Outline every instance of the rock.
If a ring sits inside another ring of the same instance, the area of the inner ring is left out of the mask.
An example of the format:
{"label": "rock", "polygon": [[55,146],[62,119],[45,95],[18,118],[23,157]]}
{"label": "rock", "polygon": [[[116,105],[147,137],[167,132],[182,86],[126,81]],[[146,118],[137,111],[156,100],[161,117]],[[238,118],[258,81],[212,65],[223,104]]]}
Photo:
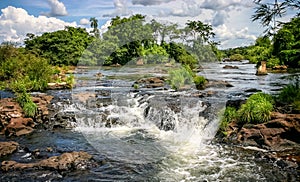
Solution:
{"label": "rock", "polygon": [[249,145],[275,150],[280,150],[288,146],[294,146],[300,144],[300,114],[289,114],[273,113],[271,117],[272,120],[266,123],[254,125],[245,125],[239,130],[235,130],[237,135],[237,142],[245,145]]}
{"label": "rock", "polygon": [[110,66],[114,67],[121,67],[121,65],[117,63]]}
{"label": "rock", "polygon": [[58,156],[54,156],[47,159],[45,159],[35,163],[20,163],[13,161],[3,161],[2,164],[1,169],[4,171],[15,170],[34,169],[32,168],[43,169],[48,169],[60,171],[72,170],[81,169],[85,169],[89,167],[91,165],[92,161],[92,156],[86,152],[72,152],[68,153],[63,153],[62,155]]}
{"label": "rock", "polygon": [[271,69],[274,70],[287,70],[288,67],[284,65],[278,65],[276,66],[275,66]]}
{"label": "rock", "polygon": [[16,142],[10,141],[12,142],[0,142],[0,157],[1,157],[12,154],[14,152],[18,149],[19,144]]}
{"label": "rock", "polygon": [[261,92],[263,91],[255,88],[252,88],[250,89],[245,90],[246,93],[252,93]]}
{"label": "rock", "polygon": [[144,65],[144,62],[142,58],[139,58],[136,63],[137,66],[141,66]]}
{"label": "rock", "polygon": [[99,72],[100,73],[96,73],[95,75],[98,79],[99,78],[103,77],[103,74]]}
{"label": "rock", "polygon": [[267,71],[266,65],[266,61],[261,61],[260,65],[259,65],[257,70],[256,75],[260,76],[261,75],[267,75],[268,74]]}
{"label": "rock", "polygon": [[238,110],[241,106],[242,104],[246,103],[246,100],[244,99],[237,99],[235,100],[228,100],[226,103],[226,107],[232,107]]}
{"label": "rock", "polygon": [[219,88],[222,87],[220,88],[225,87],[233,87],[233,85],[226,81],[216,80],[208,80],[210,81],[206,82],[205,87],[207,88],[211,87],[215,87]]}
{"label": "rock", "polygon": [[35,125],[32,118],[11,118],[11,120],[9,124],[6,127],[4,131],[7,136],[13,136],[11,135],[19,136],[28,134],[32,132],[33,132],[33,128]]}
{"label": "rock", "polygon": [[222,68],[225,69],[239,69],[239,67],[237,66],[226,65]]}
{"label": "rock", "polygon": [[139,84],[139,87],[150,88],[155,88],[162,87],[164,86],[165,78],[163,77],[151,77],[147,78],[142,78],[136,81],[134,84]]}
{"label": "rock", "polygon": [[165,63],[164,66],[167,67],[172,67],[175,66],[171,63]]}

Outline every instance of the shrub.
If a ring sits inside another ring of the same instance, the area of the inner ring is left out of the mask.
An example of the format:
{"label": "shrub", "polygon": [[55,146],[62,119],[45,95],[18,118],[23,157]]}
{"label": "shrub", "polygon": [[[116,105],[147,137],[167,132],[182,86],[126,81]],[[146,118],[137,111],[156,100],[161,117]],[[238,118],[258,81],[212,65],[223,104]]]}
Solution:
{"label": "shrub", "polygon": [[194,78],[194,82],[196,86],[197,89],[201,89],[204,88],[205,82],[206,84],[206,80],[205,77],[196,75]]}
{"label": "shrub", "polygon": [[272,97],[270,95],[262,93],[256,93],[252,95],[251,95],[245,104],[244,103],[238,111],[238,115],[239,121],[241,123],[254,123],[254,124],[266,122],[270,119],[273,108],[274,101]]}
{"label": "shrub", "polygon": [[75,78],[73,74],[70,74],[68,77],[67,75],[66,82],[69,88],[72,88],[75,83]]}
{"label": "shrub", "polygon": [[230,58],[231,61],[240,61],[244,59],[244,58],[245,57],[240,54],[233,54],[235,55],[231,55]]}
{"label": "shrub", "polygon": [[191,85],[192,81],[193,83],[193,78],[189,71],[189,70],[185,69],[187,68],[181,67],[181,68],[169,71],[169,82],[172,88],[176,90],[177,90],[185,86],[186,85]]}
{"label": "shrub", "polygon": [[23,110],[25,114],[25,116],[30,117],[34,117],[36,115],[37,109],[37,105],[31,101],[32,102],[28,102],[24,104],[23,109]]}
{"label": "shrub", "polygon": [[17,96],[16,101],[19,103],[23,110],[25,114],[25,116],[30,117],[34,117],[36,114],[37,110],[37,106],[32,100],[30,94],[27,93],[24,85],[21,84],[19,89],[20,89],[21,92],[17,93]]}

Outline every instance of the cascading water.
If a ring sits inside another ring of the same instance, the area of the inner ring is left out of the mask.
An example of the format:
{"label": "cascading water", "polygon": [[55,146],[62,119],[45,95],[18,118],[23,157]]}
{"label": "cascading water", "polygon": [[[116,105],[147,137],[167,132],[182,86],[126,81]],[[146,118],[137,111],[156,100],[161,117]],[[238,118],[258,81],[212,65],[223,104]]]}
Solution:
{"label": "cascading water", "polygon": [[[245,180],[250,181],[265,180],[264,176],[254,162],[242,159],[237,155],[232,155],[233,152],[226,148],[215,144],[211,144],[211,140],[214,136],[218,128],[219,122],[217,115],[220,108],[224,106],[224,102],[219,97],[218,102],[207,103],[205,99],[202,100],[198,97],[194,97],[189,93],[183,92],[173,92],[168,90],[158,91],[154,91],[132,92],[131,88],[132,82],[128,81],[125,85],[123,80],[114,80],[108,87],[97,86],[89,87],[85,89],[93,92],[90,100],[80,101],[75,96],[73,99],[76,106],[75,110],[77,123],[76,130],[82,133],[86,139],[94,148],[111,161],[110,165],[106,169],[100,170],[102,176],[101,179],[119,180],[182,181],[201,181],[206,180],[210,181],[223,180],[227,181],[236,180],[241,181]],[[93,83],[97,85],[101,85],[101,83]],[[76,88],[82,92],[82,88]],[[76,89],[73,94],[76,95]]]}

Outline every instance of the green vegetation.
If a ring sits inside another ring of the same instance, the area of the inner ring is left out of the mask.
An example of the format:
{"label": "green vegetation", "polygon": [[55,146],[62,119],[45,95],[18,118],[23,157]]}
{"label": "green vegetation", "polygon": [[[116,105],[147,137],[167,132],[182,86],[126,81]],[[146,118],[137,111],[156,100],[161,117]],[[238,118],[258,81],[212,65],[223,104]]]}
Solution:
{"label": "green vegetation", "polygon": [[169,71],[169,82],[172,88],[176,90],[182,89],[183,88],[187,86],[190,86],[193,82],[193,77],[190,72],[189,70],[184,67],[183,67]]}
{"label": "green vegetation", "polygon": [[263,123],[269,121],[271,117],[271,112],[272,112],[274,108],[275,102],[272,96],[271,95],[260,92],[252,95],[247,99],[246,103],[241,105],[241,107],[237,110],[234,108],[230,107],[226,107],[225,111],[222,117],[220,128],[223,132],[225,130],[230,122],[236,122],[240,124],[244,124],[249,123],[254,124]]}
{"label": "green vegetation", "polygon": [[223,115],[221,119],[220,130],[225,134],[227,134],[223,132],[225,132],[227,127],[228,127],[229,123],[236,121],[238,116],[237,114],[237,110],[235,108],[231,107],[226,107],[226,108]]}
{"label": "green vegetation", "polygon": [[237,54],[244,56],[246,60],[247,59],[252,63],[257,63],[261,61],[267,61],[267,67],[271,68],[277,65],[286,65],[291,68],[300,68],[300,32],[298,27],[300,26],[300,17],[293,17],[290,22],[284,23],[280,29],[274,35],[270,36],[266,35],[262,37],[257,38],[255,44],[250,46],[244,47],[240,47],[232,49],[223,50],[224,55],[231,58]]}
{"label": "green vegetation", "polygon": [[19,103],[22,108],[24,112],[26,117],[34,117],[36,115],[37,111],[37,105],[32,101],[31,97],[26,91],[25,85],[21,84],[20,84],[18,88],[20,90],[17,93],[16,101]]}
{"label": "green vegetation", "polygon": [[282,104],[289,106],[292,106],[292,109],[298,112],[300,112],[300,89],[299,78],[297,78],[290,84],[289,84],[282,89],[279,94],[277,98],[277,103],[278,101],[281,105]]}
{"label": "green vegetation", "polygon": [[32,35],[28,37],[25,41],[26,51],[35,53],[35,54],[47,59],[51,65],[57,65],[61,66],[66,65],[77,65],[79,59],[84,51],[92,41],[93,41],[94,37],[90,36],[86,30],[82,28],[66,27],[65,30],[61,30],[54,32],[47,32],[40,36],[36,36]]}
{"label": "green vegetation", "polygon": [[244,103],[238,111],[238,122],[243,123],[254,123],[254,124],[267,122],[271,117],[271,112],[273,111],[273,107],[274,101],[270,95],[262,93],[257,93],[250,96],[245,104]]}
{"label": "green vegetation", "polygon": [[195,84],[197,89],[203,89],[205,86],[205,84],[207,81],[204,76],[195,75],[193,79],[194,83]]}
{"label": "green vegetation", "polygon": [[230,60],[233,61],[242,61],[244,58],[245,57],[240,54],[234,54],[230,56]]}

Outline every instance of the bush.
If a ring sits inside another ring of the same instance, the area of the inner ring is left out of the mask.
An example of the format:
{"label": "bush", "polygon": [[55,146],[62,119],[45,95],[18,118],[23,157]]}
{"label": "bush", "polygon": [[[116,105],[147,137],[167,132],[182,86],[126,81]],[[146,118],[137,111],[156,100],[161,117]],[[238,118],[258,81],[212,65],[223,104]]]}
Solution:
{"label": "bush", "polygon": [[245,57],[240,54],[233,54],[235,55],[231,55],[230,58],[231,61],[240,61],[244,59],[244,58]]}
{"label": "bush", "polygon": [[172,88],[176,90],[177,90],[184,87],[186,85],[191,85],[193,81],[193,78],[190,72],[186,68],[182,67],[181,68],[169,71],[169,82]]}
{"label": "bush", "polygon": [[273,110],[274,99],[270,95],[262,93],[256,93],[252,95],[251,95],[245,104],[244,103],[238,111],[238,114],[239,122],[244,124],[247,123],[254,123],[254,124],[267,122],[271,117],[271,113]]}
{"label": "bush", "polygon": [[37,105],[31,101],[32,102],[28,102],[24,104],[23,109],[24,112],[26,117],[34,117],[36,115],[37,111]]}
{"label": "bush", "polygon": [[30,94],[27,93],[24,85],[20,85],[20,88],[19,88],[21,92],[19,93],[17,93],[17,97],[16,100],[20,105],[22,108],[24,112],[25,116],[30,117],[34,117],[36,114],[37,110],[37,106],[32,100]]}
{"label": "bush", "polygon": [[194,82],[196,86],[197,89],[201,89],[204,88],[205,82],[206,84],[206,80],[205,77],[196,75],[194,78]]}

